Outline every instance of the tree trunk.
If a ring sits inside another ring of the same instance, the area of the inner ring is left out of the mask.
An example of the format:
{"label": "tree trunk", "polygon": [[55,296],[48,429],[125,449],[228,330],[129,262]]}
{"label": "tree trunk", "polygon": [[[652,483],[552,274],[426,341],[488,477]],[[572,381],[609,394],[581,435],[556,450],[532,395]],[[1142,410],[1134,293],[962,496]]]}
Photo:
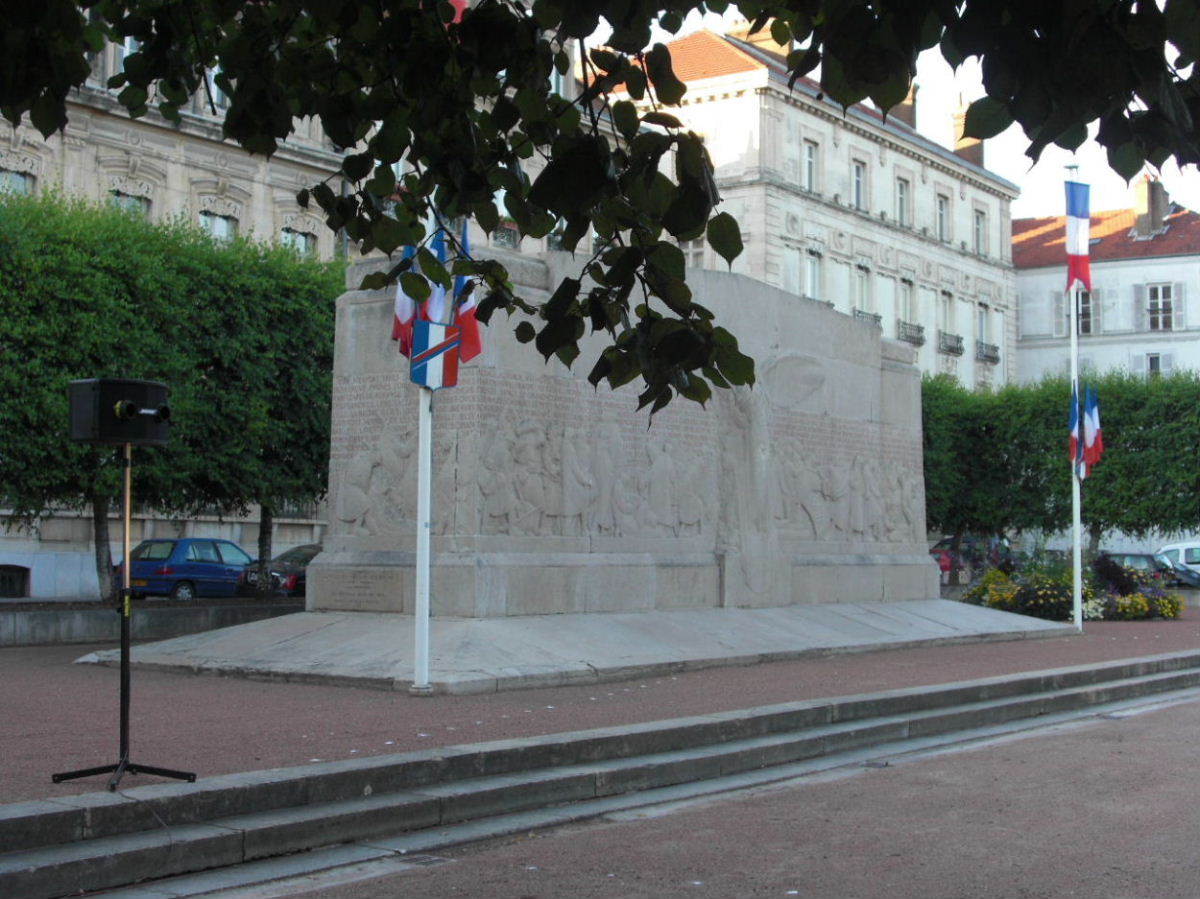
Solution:
{"label": "tree trunk", "polygon": [[99,587],[99,599],[117,601],[120,585],[114,576],[112,557],[110,546],[109,513],[110,498],[106,495],[100,495],[93,493],[91,498],[95,561]]}
{"label": "tree trunk", "polygon": [[272,591],[270,567],[273,523],[273,512],[271,506],[263,503],[260,507],[260,528],[258,538],[258,580],[256,590],[257,595],[261,598],[268,596]]}

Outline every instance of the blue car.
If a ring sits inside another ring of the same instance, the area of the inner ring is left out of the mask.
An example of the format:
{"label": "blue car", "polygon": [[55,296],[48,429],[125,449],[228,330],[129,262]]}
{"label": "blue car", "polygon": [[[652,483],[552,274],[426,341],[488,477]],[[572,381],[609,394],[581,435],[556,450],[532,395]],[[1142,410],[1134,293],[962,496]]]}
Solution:
{"label": "blue car", "polygon": [[[190,600],[200,596],[234,596],[242,572],[254,559],[232,541],[210,538],[146,539],[132,550],[131,590],[134,595],[165,595],[177,600]],[[119,565],[117,585],[122,584]]]}

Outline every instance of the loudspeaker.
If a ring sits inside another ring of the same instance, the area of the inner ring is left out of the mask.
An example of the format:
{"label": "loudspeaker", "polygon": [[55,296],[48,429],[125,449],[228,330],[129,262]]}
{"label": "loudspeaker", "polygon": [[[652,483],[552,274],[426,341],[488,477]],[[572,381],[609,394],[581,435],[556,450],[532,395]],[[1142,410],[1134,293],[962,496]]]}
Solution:
{"label": "loudspeaker", "polygon": [[88,379],[71,381],[69,385],[70,417],[70,438],[75,441],[102,444],[125,444],[163,446],[167,445],[170,411],[167,403],[168,387],[160,382],[124,379]]}

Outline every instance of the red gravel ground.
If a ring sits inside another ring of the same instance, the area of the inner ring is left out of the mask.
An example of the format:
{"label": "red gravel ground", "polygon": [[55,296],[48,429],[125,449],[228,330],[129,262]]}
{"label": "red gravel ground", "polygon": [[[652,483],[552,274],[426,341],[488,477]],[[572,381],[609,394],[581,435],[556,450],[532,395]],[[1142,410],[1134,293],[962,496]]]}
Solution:
{"label": "red gravel ground", "polygon": [[[467,696],[416,697],[401,693],[346,687],[329,687],[133,670],[130,755],[133,762],[211,775],[399,752],[407,750],[639,722],[797,700],[867,692],[1200,649],[1200,610],[1189,607],[1177,621],[1087,623],[1084,635],[835,655],[755,666],[714,669],[614,683]],[[118,751],[119,671],[71,662],[97,646],[0,648],[0,803],[104,790],[104,776],[53,785],[50,774],[116,762]],[[130,775],[122,781],[123,788],[156,781],[156,777]]]}

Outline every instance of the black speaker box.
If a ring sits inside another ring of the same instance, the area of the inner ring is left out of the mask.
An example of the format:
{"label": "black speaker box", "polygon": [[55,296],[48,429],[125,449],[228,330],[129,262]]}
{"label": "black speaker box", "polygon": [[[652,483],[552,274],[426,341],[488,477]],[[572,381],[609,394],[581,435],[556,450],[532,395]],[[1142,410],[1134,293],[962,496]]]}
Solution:
{"label": "black speaker box", "polygon": [[101,444],[124,444],[164,446],[168,443],[169,408],[167,404],[168,390],[165,384],[153,381],[122,379],[87,379],[71,381],[69,385],[70,417],[70,436],[73,441]]}

